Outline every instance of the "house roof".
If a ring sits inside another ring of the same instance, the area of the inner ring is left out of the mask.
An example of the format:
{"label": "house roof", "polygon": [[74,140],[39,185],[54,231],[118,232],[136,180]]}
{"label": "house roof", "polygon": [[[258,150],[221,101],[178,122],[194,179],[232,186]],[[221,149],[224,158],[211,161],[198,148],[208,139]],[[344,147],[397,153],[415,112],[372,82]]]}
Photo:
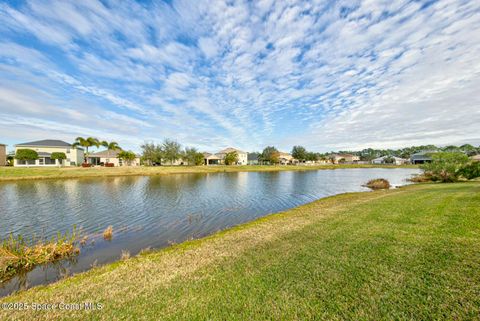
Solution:
{"label": "house roof", "polygon": [[122,149],[117,149],[115,150],[105,150],[94,153],[89,154],[89,157],[93,157],[108,158],[116,158],[120,152],[121,150]]}
{"label": "house roof", "polygon": [[208,152],[204,152],[204,154],[203,152],[204,158],[212,160],[219,160],[221,159],[218,155],[209,153]]}
{"label": "house roof", "polygon": [[413,160],[432,160],[432,159],[429,155],[429,154],[436,153],[436,151],[422,151],[420,152],[419,152],[412,154],[410,158]]}
{"label": "house roof", "polygon": [[32,146],[51,147],[72,147],[72,144],[70,144],[64,141],[60,140],[55,140],[45,139],[47,140],[42,140],[24,143],[14,145],[17,146]]}
{"label": "house roof", "polygon": [[241,154],[246,154],[246,152],[244,152],[238,149],[230,147],[229,147],[227,148],[226,148],[218,152],[217,154],[224,154],[232,152],[243,153]]}
{"label": "house roof", "polygon": [[377,160],[379,161],[390,157],[398,161],[398,160],[403,161],[407,160],[399,157],[386,155],[384,156],[382,156],[374,159],[371,161],[375,161]]}
{"label": "house roof", "polygon": [[4,144],[0,143],[0,146],[6,146],[8,145]]}
{"label": "house roof", "polygon": [[357,155],[349,154],[345,154],[341,153],[343,154],[334,154],[334,156],[341,157],[354,157]]}

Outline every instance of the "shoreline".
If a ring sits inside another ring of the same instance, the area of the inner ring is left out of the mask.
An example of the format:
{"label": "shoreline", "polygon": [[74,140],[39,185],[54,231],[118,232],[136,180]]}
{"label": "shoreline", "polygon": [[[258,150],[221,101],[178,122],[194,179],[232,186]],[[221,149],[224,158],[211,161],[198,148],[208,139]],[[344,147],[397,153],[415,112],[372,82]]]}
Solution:
{"label": "shoreline", "polygon": [[[271,310],[265,300],[278,292],[275,278],[284,278],[294,286],[298,282],[307,293],[310,274],[304,274],[305,269],[318,269],[317,286],[331,290],[325,299],[332,300],[344,297],[343,291],[359,291],[355,284],[365,282],[375,275],[374,282],[383,290],[379,292],[356,292],[360,299],[384,297],[386,290],[393,297],[400,295],[411,296],[421,285],[429,293],[433,292],[440,296],[425,302],[411,302],[412,306],[399,306],[397,300],[385,300],[383,313],[417,313],[428,316],[433,303],[441,315],[473,315],[476,303],[472,297],[460,297],[449,290],[454,287],[468,294],[473,283],[467,279],[458,279],[459,274],[468,276],[469,267],[462,264],[463,260],[474,262],[478,240],[462,220],[445,230],[436,230],[437,223],[452,224],[453,217],[476,221],[480,213],[476,205],[480,184],[475,182],[466,183],[410,185],[386,191],[347,193],[324,198],[289,210],[273,214],[224,230],[203,238],[185,242],[91,269],[48,285],[36,287],[1,298],[2,303],[15,302],[31,302],[44,303],[61,302],[67,298],[69,302],[94,302],[103,304],[103,310],[49,311],[0,311],[0,317],[13,318],[34,317],[39,319],[64,318],[112,318],[128,315],[157,315],[172,320],[180,313],[195,318],[199,312],[204,317],[214,318],[211,308],[220,304],[223,309],[233,303],[229,312],[220,309],[220,313],[239,313],[238,306],[245,306],[241,314],[234,314],[239,318],[258,317],[258,308],[267,305],[265,313],[272,313],[279,307],[295,314],[304,309],[306,314],[312,306],[297,306],[292,298],[274,305]],[[316,308],[331,316],[358,317],[373,312],[368,308],[355,314],[355,309],[342,311],[328,310],[328,305]],[[444,256],[443,251],[454,251],[458,246],[463,259],[428,270],[444,260],[456,258]],[[457,235],[459,226],[468,228],[469,241],[460,235],[451,248],[452,236]],[[444,300],[461,300],[462,311],[446,304]],[[445,283],[423,280],[423,268],[432,277],[441,279]],[[357,265],[362,268],[358,271],[360,279],[349,280]],[[440,236],[451,244],[445,249],[436,240]],[[338,273],[343,285],[345,289],[334,282]],[[402,279],[388,277],[394,272],[403,275]],[[319,300],[318,294],[313,295],[302,299]],[[426,230],[441,234],[416,234]],[[415,284],[413,288],[401,286],[405,282]],[[450,267],[457,273],[449,279]],[[416,267],[418,276],[412,272],[410,264]],[[240,293],[237,300],[231,301],[232,295]],[[446,209],[444,201],[446,195],[450,199]],[[456,214],[460,208],[467,216]],[[261,292],[263,281],[268,289]],[[289,275],[301,277],[292,281]],[[397,204],[406,204],[401,211]],[[251,281],[258,285],[251,289]],[[371,272],[380,268],[380,274]],[[310,264],[318,258],[320,263]],[[307,262],[297,262],[308,257]],[[333,270],[326,269],[331,263]],[[251,280],[258,274],[260,279]],[[284,275],[283,268],[290,273]],[[396,250],[394,257],[390,250]],[[183,303],[178,302],[179,294]],[[293,289],[288,293],[298,293]]]}
{"label": "shoreline", "polygon": [[388,169],[403,168],[418,168],[418,165],[363,165],[347,164],[345,165],[319,165],[311,166],[279,165],[275,166],[269,165],[257,165],[227,166],[223,165],[207,166],[168,166],[146,167],[142,166],[134,167],[121,167],[107,168],[103,167],[83,168],[76,167],[72,168],[65,167],[61,168],[21,167],[6,167],[0,168],[0,182],[22,181],[27,180],[62,179],[96,178],[135,176],[155,176],[175,174],[197,174],[220,173],[245,172],[269,172],[292,171],[328,170],[337,169],[372,168],[384,168]]}

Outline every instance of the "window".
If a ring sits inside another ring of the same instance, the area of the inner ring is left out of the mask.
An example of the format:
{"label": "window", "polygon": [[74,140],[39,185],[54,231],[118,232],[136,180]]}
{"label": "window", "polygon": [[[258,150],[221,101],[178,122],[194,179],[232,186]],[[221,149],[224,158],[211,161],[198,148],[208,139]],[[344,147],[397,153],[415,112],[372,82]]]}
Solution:
{"label": "window", "polygon": [[39,165],[44,165],[44,158],[39,158]]}

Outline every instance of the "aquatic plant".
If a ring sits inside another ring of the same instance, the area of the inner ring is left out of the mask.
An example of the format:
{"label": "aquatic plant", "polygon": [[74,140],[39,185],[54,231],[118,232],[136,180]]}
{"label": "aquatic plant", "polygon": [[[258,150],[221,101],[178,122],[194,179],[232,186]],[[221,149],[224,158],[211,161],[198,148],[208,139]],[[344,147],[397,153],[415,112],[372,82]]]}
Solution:
{"label": "aquatic plant", "polygon": [[38,265],[57,261],[64,258],[75,256],[80,252],[76,244],[76,231],[74,227],[72,232],[67,232],[63,234],[59,233],[48,241],[44,240],[35,240],[34,236],[29,242],[23,235],[12,236],[13,234],[1,241],[0,252],[0,282],[7,279],[22,271],[28,271]]}
{"label": "aquatic plant", "polygon": [[377,178],[379,179],[373,179],[367,182],[365,185],[367,187],[375,190],[380,189],[389,189],[391,186],[388,180],[381,178]]}
{"label": "aquatic plant", "polygon": [[111,225],[109,226],[104,230],[103,234],[103,238],[106,240],[111,240],[113,235],[113,228]]}

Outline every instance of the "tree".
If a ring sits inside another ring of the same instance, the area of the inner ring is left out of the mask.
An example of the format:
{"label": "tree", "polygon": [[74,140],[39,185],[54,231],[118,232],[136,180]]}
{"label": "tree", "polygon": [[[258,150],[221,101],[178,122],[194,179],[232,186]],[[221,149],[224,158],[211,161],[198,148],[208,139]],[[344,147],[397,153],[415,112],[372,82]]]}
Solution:
{"label": "tree", "polygon": [[478,161],[474,161],[467,164],[465,165],[460,169],[459,174],[462,176],[467,179],[474,179],[480,177],[480,162]]}
{"label": "tree", "polygon": [[16,152],[15,157],[17,160],[26,161],[28,166],[28,161],[38,160],[37,159],[39,158],[37,152],[31,149],[18,149]]}
{"label": "tree", "polygon": [[167,139],[165,139],[162,146],[163,156],[165,159],[169,161],[172,166],[182,155],[181,146],[182,145],[177,142],[173,140]]}
{"label": "tree", "polygon": [[152,143],[145,142],[141,147],[142,151],[142,159],[147,165],[151,166],[157,164],[161,164],[161,161],[163,157],[163,152],[160,146],[152,142]]}
{"label": "tree", "polygon": [[305,156],[305,160],[310,161],[316,162],[319,158],[320,157],[317,153],[311,152],[307,152]]}
{"label": "tree", "polygon": [[199,151],[195,148],[190,148],[186,147],[185,150],[185,157],[189,165],[202,165],[204,162],[204,157],[202,153],[198,152]]}
{"label": "tree", "polygon": [[65,160],[67,158],[65,153],[61,152],[52,152],[50,158],[53,160],[57,160],[58,158],[59,162],[59,166],[62,162],[62,160]]}
{"label": "tree", "polygon": [[304,162],[307,158],[307,152],[305,148],[301,146],[294,146],[291,153],[294,158],[302,162],[303,160]]}
{"label": "tree", "polygon": [[235,151],[230,152],[226,153],[224,159],[225,165],[232,165],[237,163],[238,161],[238,153]]}
{"label": "tree", "polygon": [[100,143],[98,139],[91,137],[85,138],[81,137],[77,137],[75,142],[71,145],[75,147],[77,146],[81,146],[85,148],[86,150],[85,154],[84,155],[84,163],[87,163],[88,151],[89,147],[94,147],[94,146],[98,148],[100,145]]}
{"label": "tree", "polygon": [[455,152],[451,153],[447,152],[441,152],[437,153],[434,153],[430,155],[433,160],[429,163],[423,164],[421,167],[424,172],[424,175],[433,181],[448,182],[455,182],[461,174],[461,169],[469,162],[468,156],[463,153]]}
{"label": "tree", "polygon": [[121,150],[121,148],[118,144],[118,143],[113,141],[109,143],[110,142],[104,141],[103,142],[102,140],[101,145],[107,148],[107,150]]}
{"label": "tree", "polygon": [[384,163],[387,164],[394,164],[395,162],[395,158],[391,156],[386,156],[388,157],[384,157]]}
{"label": "tree", "polygon": [[262,161],[263,162],[268,162],[272,164],[278,163],[279,159],[275,159],[279,157],[279,153],[277,149],[273,146],[267,146],[262,152],[258,159]]}
{"label": "tree", "polygon": [[134,161],[136,158],[137,157],[135,153],[131,151],[123,151],[123,150],[119,152],[117,157],[120,159],[122,159],[126,164],[130,166],[132,161]]}

